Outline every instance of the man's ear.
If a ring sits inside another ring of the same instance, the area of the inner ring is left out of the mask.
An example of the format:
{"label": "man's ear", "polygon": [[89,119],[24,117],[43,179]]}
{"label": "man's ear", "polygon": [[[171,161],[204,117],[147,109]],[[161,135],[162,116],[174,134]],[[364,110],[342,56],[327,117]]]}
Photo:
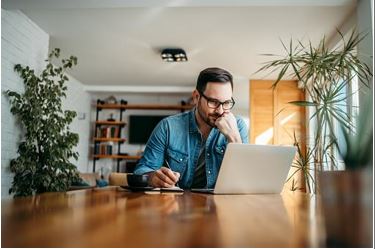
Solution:
{"label": "man's ear", "polygon": [[199,100],[200,95],[198,91],[195,89],[192,94],[192,98],[194,105],[198,105],[197,104]]}

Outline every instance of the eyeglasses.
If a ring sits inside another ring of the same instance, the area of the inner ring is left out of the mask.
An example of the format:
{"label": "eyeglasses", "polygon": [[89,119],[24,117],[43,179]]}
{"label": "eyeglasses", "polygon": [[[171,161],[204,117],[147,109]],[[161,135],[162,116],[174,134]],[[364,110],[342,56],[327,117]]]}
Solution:
{"label": "eyeglasses", "polygon": [[219,100],[211,98],[208,97],[201,92],[199,92],[201,96],[205,98],[207,101],[207,106],[210,108],[214,109],[218,108],[221,104],[224,110],[228,110],[232,109],[235,104],[235,102],[233,98],[230,99],[232,100],[223,101],[225,102],[220,102]]}

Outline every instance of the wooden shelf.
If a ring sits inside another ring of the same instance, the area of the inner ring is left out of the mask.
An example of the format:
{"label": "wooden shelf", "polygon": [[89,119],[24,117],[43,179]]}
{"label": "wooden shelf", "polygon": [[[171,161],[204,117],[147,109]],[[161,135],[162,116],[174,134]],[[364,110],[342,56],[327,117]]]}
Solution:
{"label": "wooden shelf", "polygon": [[93,155],[94,158],[106,158],[117,159],[134,160],[138,160],[142,157],[141,156],[135,155],[116,155],[118,154],[112,155],[104,155],[96,154],[98,155]]}
{"label": "wooden shelf", "polygon": [[108,141],[117,142],[124,142],[127,140],[123,138],[94,138],[94,141],[99,142],[110,142]]}
{"label": "wooden shelf", "polygon": [[148,104],[140,104],[138,105],[134,104],[130,105],[126,104],[127,105],[117,104],[99,104],[98,103],[97,108],[106,109],[129,109],[156,110],[188,110],[192,109],[195,105],[176,105]]}
{"label": "wooden shelf", "polygon": [[127,122],[119,121],[109,121],[103,120],[99,120],[94,123],[97,125],[118,125],[122,126],[120,125],[125,125],[126,123]]}

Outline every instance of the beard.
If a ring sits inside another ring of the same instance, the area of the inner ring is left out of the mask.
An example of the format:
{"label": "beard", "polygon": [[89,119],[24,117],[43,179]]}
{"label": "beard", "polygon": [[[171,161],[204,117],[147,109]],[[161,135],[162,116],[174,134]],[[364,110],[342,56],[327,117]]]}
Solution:
{"label": "beard", "polygon": [[215,121],[222,115],[220,115],[216,113],[211,113],[207,115],[204,113],[200,105],[200,103],[198,103],[197,108],[198,114],[203,121],[208,125],[211,127],[216,128]]}

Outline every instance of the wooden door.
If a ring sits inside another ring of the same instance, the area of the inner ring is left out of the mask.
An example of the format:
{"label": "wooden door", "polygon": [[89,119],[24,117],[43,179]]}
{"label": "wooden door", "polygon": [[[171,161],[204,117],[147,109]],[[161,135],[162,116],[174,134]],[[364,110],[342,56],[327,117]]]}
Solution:
{"label": "wooden door", "polygon": [[[306,136],[305,121],[305,108],[289,104],[288,102],[300,100],[305,100],[304,92],[298,88],[298,81],[281,81],[275,89],[271,88],[274,81],[270,80],[250,80],[250,89],[250,143],[255,144],[294,145],[294,133],[298,141],[304,141]],[[292,179],[285,185],[285,189],[298,189],[305,190],[303,174],[296,174],[293,181]],[[289,177],[297,169],[290,168]],[[302,149],[306,146],[302,143]]]}
{"label": "wooden door", "polygon": [[275,133],[274,144],[287,145],[294,145],[294,133],[296,136],[298,142],[304,140],[306,131],[305,130],[305,126],[306,122],[305,117],[305,109],[306,108],[294,105],[288,103],[294,101],[300,101],[305,100],[305,96],[303,91],[300,88],[299,90],[297,81],[283,81],[278,86],[275,91],[274,96],[275,101],[274,108],[275,112],[274,119]]}

